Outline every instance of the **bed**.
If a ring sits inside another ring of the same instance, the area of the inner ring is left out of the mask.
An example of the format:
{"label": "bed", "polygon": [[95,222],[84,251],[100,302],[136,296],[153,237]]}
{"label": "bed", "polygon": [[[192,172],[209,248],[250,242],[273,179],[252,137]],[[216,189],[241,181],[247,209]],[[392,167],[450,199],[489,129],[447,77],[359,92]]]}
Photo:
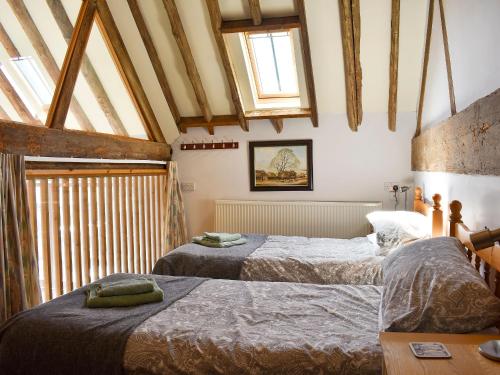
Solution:
{"label": "bed", "polygon": [[[366,285],[322,285],[291,283],[251,282],[154,275],[167,297],[163,304],[152,304],[134,308],[108,309],[87,309],[83,307],[86,287],[15,316],[0,328],[0,373],[23,374],[150,374],[381,374],[382,354],[378,339],[379,330],[460,333],[475,332],[492,325],[500,319],[500,299],[496,298],[464,255],[463,245],[452,238],[441,237],[414,242],[389,255],[384,261],[384,286]],[[467,308],[449,298],[453,290],[461,295]],[[416,293],[413,288],[424,283],[429,286]],[[112,279],[131,277],[123,273],[108,277]],[[401,283],[407,283],[409,288],[400,288]],[[415,309],[409,313],[408,306]]]}
{"label": "bed", "polygon": [[[194,276],[235,280],[297,282],[319,284],[337,284],[380,285],[382,279],[381,264],[388,251],[381,251],[377,243],[371,236],[348,239],[296,237],[292,236],[269,236],[248,234],[248,244],[224,249],[214,249],[191,243],[181,246],[158,260],[153,270],[155,274],[178,276]],[[421,189],[416,187],[413,212],[424,215],[431,223],[427,223],[429,230],[429,234],[438,235],[442,234],[443,224],[443,214],[440,208],[440,194],[435,194],[432,205],[424,202]],[[395,249],[400,244],[394,244]]]}

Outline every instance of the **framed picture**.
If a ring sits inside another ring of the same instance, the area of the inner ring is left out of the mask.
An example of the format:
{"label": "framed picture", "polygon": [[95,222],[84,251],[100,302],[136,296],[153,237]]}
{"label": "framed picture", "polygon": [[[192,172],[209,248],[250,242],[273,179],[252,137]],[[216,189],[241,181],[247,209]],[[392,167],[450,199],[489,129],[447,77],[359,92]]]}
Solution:
{"label": "framed picture", "polygon": [[249,142],[250,191],[309,191],[313,190],[313,172],[312,149],[312,140],[288,140],[284,141],[261,141]]}

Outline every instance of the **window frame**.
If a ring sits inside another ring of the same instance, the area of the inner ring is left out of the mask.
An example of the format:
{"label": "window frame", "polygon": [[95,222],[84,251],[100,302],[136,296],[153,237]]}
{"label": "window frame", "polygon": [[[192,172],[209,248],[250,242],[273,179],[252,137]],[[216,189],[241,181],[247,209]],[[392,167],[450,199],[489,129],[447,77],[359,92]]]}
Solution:
{"label": "window frame", "polygon": [[[252,71],[252,75],[251,79],[253,80],[257,95],[256,99],[263,102],[270,101],[274,101],[277,99],[291,99],[300,98],[300,93],[296,60],[295,55],[295,47],[292,35],[292,29],[280,29],[278,30],[270,30],[249,32],[249,31],[243,33],[246,45],[248,55]],[[290,41],[293,63],[297,77],[297,92],[293,93],[275,93],[267,94],[263,93],[260,81],[260,77],[253,45],[250,39],[250,35],[265,34],[271,34],[278,32],[287,32]]]}

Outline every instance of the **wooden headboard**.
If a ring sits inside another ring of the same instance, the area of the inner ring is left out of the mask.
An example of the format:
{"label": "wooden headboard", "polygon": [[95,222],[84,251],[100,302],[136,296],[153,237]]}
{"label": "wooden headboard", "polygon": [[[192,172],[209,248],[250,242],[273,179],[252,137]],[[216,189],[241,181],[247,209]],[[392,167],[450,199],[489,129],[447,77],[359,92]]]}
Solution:
{"label": "wooden headboard", "polygon": [[434,194],[432,198],[433,200],[433,204],[426,203],[423,197],[422,190],[420,187],[416,187],[415,189],[413,210],[431,218],[432,224],[432,237],[443,236],[443,219],[444,217],[440,202],[441,202],[441,194]]}
{"label": "wooden headboard", "polygon": [[459,239],[462,243],[464,245],[466,254],[469,260],[481,274],[490,288],[494,291],[495,295],[500,298],[500,246],[497,242],[492,247],[480,250],[476,250],[470,239],[470,235],[473,233],[462,221],[461,211],[462,205],[460,201],[455,200],[450,203],[450,210],[449,225],[450,235]]}

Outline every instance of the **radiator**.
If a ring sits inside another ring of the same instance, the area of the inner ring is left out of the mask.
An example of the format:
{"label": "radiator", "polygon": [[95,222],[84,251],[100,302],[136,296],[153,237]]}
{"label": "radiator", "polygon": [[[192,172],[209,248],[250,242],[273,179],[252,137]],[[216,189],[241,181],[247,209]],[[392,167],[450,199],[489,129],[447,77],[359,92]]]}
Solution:
{"label": "radiator", "polygon": [[215,214],[215,231],[222,232],[254,233],[278,235],[291,235],[313,237],[349,238],[367,235],[370,231],[370,226],[365,216],[370,212],[382,209],[382,202],[329,202],[307,201],[251,201],[217,200]]}

